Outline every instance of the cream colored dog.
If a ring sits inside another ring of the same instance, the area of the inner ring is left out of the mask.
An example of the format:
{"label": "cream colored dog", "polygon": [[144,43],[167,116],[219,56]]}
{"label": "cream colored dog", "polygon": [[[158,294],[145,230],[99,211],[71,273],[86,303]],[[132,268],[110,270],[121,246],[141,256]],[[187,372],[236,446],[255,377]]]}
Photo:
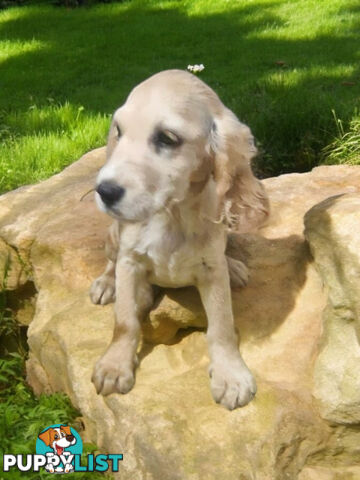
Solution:
{"label": "cream colored dog", "polygon": [[153,303],[152,284],[164,287],[178,287],[194,285],[198,288],[208,319],[207,335],[210,360],[211,391],[215,400],[230,409],[246,405],[256,394],[256,383],[239,352],[232,311],[230,281],[237,286],[247,284],[247,269],[244,264],[225,255],[228,232],[245,232],[255,228],[268,216],[268,201],[262,185],[252,174],[250,162],[256,151],[251,133],[220,100],[213,90],[192,74],[178,70],[169,70],[154,75],[136,87],[130,94],[125,104],[115,112],[110,130],[107,149],[107,162],[98,175],[96,189],[96,200],[100,209],[117,219],[111,228],[106,250],[109,261],[104,274],[94,281],[90,295],[94,303],[105,304],[115,300],[115,329],[111,344],[95,366],[92,380],[98,393],[105,395],[115,392],[126,393],[134,386],[141,318],[150,311]]}

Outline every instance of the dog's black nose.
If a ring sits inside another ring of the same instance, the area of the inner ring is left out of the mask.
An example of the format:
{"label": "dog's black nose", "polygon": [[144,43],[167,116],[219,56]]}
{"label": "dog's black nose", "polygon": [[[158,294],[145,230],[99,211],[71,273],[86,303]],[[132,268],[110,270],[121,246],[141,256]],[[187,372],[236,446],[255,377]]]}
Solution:
{"label": "dog's black nose", "polygon": [[119,200],[123,197],[125,193],[125,189],[117,184],[110,181],[103,181],[96,187],[96,191],[100,196],[103,202],[109,207]]}

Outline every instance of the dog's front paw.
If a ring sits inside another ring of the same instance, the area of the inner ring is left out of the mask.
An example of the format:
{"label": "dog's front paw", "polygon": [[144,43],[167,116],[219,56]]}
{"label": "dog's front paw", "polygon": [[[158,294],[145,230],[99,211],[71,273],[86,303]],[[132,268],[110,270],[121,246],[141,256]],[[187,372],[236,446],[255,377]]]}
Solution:
{"label": "dog's front paw", "polygon": [[102,275],[96,279],[92,284],[90,291],[90,297],[91,301],[95,304],[99,304],[104,305],[115,301],[115,279],[107,275]]}
{"label": "dog's front paw", "polygon": [[255,379],[240,357],[239,359],[227,360],[223,359],[212,364],[209,369],[211,389],[213,397],[216,402],[221,404],[230,410],[247,405],[255,396],[257,389]]}
{"label": "dog's front paw", "polygon": [[243,287],[247,285],[249,277],[248,269],[244,263],[231,257],[226,257],[227,260],[230,279],[230,284],[232,288]]}
{"label": "dog's front paw", "polygon": [[127,394],[133,387],[135,382],[134,367],[130,365],[127,365],[120,361],[110,358],[106,354],[98,360],[95,366],[92,377],[92,382],[94,383],[97,393],[105,396],[114,393]]}

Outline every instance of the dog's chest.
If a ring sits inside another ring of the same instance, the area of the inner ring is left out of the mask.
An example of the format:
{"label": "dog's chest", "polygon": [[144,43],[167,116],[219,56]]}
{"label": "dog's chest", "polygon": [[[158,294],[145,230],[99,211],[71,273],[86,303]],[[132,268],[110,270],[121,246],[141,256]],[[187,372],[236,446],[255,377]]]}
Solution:
{"label": "dog's chest", "polygon": [[192,235],[186,235],[180,230],[158,222],[147,226],[138,231],[136,236],[132,238],[130,249],[135,257],[137,262],[145,268],[150,282],[165,287],[177,287],[190,285],[194,285],[207,256],[206,245],[200,235],[196,233]]}
{"label": "dog's chest", "polygon": [[156,249],[149,249],[144,259],[148,269],[148,277],[150,282],[165,287],[177,287],[191,285],[195,285],[201,268],[202,261],[198,250],[191,245],[187,245],[172,252],[165,255]]}

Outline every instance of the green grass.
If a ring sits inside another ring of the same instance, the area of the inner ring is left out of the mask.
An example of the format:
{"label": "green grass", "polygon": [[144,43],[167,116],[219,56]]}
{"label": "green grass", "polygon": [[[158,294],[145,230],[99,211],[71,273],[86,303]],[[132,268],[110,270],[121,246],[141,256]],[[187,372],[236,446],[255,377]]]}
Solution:
{"label": "green grass", "polygon": [[355,114],[350,123],[349,130],[345,131],[342,121],[336,117],[335,111],[334,113],[334,118],[338,128],[338,134],[331,144],[326,147],[323,152],[324,155],[325,163],[332,164],[339,164],[360,165],[360,114]]}
{"label": "green grass", "polygon": [[223,100],[242,120],[250,125],[264,153],[257,165],[263,175],[271,175],[291,171],[304,171],[319,163],[322,149],[336,137],[336,126],[333,121],[332,110],[343,120],[345,130],[360,102],[360,8],[354,0],[241,0],[236,2],[203,0],[135,0],[127,2],[97,5],[90,8],[66,9],[44,4],[11,8],[0,12],[0,131],[3,141],[0,151],[0,190],[5,191],[22,184],[37,181],[51,175],[78,158],[84,152],[106,142],[106,131],[112,111],[124,101],[131,88],[146,77],[160,70],[170,68],[185,68],[188,64],[203,63],[206,67],[200,76],[218,92]]}
{"label": "green grass", "polygon": [[108,118],[100,114],[89,115],[85,112],[83,107],[76,107],[67,102],[62,105],[57,105],[48,99],[48,103],[40,107],[33,105],[25,112],[18,110],[10,110],[0,116],[2,130],[0,126],[0,138],[4,139],[0,150],[0,191],[7,191],[17,186],[46,179],[50,175],[60,171],[73,160],[78,158],[85,152],[92,148],[103,144],[108,126]]}

